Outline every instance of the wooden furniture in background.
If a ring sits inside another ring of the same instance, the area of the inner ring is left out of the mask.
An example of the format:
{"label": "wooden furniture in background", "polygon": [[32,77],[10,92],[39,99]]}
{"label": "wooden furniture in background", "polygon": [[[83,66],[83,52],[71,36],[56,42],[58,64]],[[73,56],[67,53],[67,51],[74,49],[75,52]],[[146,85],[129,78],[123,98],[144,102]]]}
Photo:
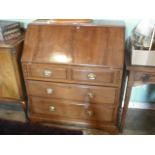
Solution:
{"label": "wooden furniture in background", "polygon": [[124,30],[125,32],[124,24],[120,22],[106,21],[94,21],[86,23],[60,23],[44,21],[39,21],[29,24],[27,31],[22,58],[22,64],[28,95],[28,103],[29,117],[31,121],[48,122],[70,125],[74,125],[84,127],[102,129],[111,133],[118,133],[118,108],[120,104],[120,92],[122,80],[122,75],[124,63]]}
{"label": "wooden furniture in background", "polygon": [[23,107],[25,107],[26,95],[24,89],[24,82],[21,71],[21,62],[20,64],[21,54],[23,46],[24,37],[22,36],[15,39],[5,42],[0,42],[0,102],[2,103],[7,102],[12,103],[19,102],[21,103]]}
{"label": "wooden furniture in background", "polygon": [[[125,99],[123,107],[122,115],[121,120],[121,128],[122,132],[125,126],[126,115],[128,110],[129,103],[132,90],[132,89],[134,86],[138,86],[146,84],[155,84],[155,67],[141,66],[131,65],[131,56],[128,50],[126,53],[126,72],[127,86],[125,95]],[[134,124],[134,119],[133,122]]]}

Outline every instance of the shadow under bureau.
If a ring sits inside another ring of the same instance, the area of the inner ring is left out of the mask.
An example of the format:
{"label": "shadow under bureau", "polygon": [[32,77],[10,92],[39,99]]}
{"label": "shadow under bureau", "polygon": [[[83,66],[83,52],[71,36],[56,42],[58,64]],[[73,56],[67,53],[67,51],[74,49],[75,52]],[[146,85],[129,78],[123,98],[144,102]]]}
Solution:
{"label": "shadow under bureau", "polygon": [[93,21],[86,23],[56,23],[44,20],[42,21],[36,21],[28,25],[22,58],[22,63],[28,96],[28,114],[31,121],[50,122],[78,126],[83,126],[89,128],[95,128],[104,130],[113,133],[118,133],[118,116],[117,118],[120,102],[120,92],[122,80],[122,75],[124,63],[124,33],[125,29],[123,23],[110,21]]}

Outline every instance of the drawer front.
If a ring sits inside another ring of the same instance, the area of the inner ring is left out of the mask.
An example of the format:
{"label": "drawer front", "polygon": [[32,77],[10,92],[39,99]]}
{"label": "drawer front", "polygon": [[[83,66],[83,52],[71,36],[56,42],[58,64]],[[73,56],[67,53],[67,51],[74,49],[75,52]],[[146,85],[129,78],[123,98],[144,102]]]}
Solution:
{"label": "drawer front", "polygon": [[72,80],[77,81],[81,81],[95,83],[102,83],[113,84],[117,84],[119,85],[121,80],[122,74],[123,73],[119,70],[111,69],[98,69],[82,68],[78,68],[74,67],[76,68],[72,68],[71,77]]}
{"label": "drawer front", "polygon": [[67,68],[59,66],[44,64],[29,64],[27,68],[28,76],[31,77],[37,78],[52,79],[65,79],[63,80],[67,79]]}
{"label": "drawer front", "polygon": [[77,101],[81,102],[98,103],[114,104],[117,93],[117,89],[116,88],[104,87],[90,86],[82,85],[64,84],[48,82],[42,82],[32,81],[28,81],[29,93],[32,96],[38,96],[51,98],[64,99]]}
{"label": "drawer front", "polygon": [[138,72],[134,75],[136,76],[134,77],[136,81],[148,82],[152,83],[150,82],[155,83],[155,74],[150,73]]}
{"label": "drawer front", "polygon": [[86,106],[83,104],[72,104],[71,102],[65,101],[60,101],[51,99],[51,100],[42,98],[32,97],[30,100],[31,106],[30,104],[31,110],[31,112],[34,114],[38,114],[47,115],[51,117],[57,116],[58,117],[74,119],[81,120],[91,120],[104,122],[112,122],[113,120],[114,112],[114,108],[106,108],[102,105],[92,105]]}

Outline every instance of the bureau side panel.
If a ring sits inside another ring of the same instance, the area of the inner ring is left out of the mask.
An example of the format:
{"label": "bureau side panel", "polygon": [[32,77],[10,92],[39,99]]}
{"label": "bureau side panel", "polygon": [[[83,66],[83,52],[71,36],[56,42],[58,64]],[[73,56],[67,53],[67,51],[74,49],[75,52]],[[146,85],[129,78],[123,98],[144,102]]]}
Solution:
{"label": "bureau side panel", "polygon": [[11,49],[2,49],[4,48],[0,49],[0,74],[1,72],[0,77],[0,97],[3,98],[8,98],[19,99],[20,97],[18,88],[18,84],[17,83],[15,70],[12,57],[10,50]]}

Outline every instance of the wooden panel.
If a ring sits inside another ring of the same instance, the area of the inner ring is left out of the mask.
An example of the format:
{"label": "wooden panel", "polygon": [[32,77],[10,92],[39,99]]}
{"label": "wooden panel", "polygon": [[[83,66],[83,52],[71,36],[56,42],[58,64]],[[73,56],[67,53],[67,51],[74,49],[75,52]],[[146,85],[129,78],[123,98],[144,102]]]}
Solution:
{"label": "wooden panel", "polygon": [[84,81],[92,83],[102,83],[117,84],[119,85],[121,81],[122,74],[120,70],[116,70],[109,68],[105,69],[101,69],[85,68],[83,67],[79,68],[75,67],[73,68],[72,69],[72,80],[79,81]]}
{"label": "wooden panel", "polygon": [[56,25],[58,26],[52,25],[35,25],[31,24],[28,28],[25,42],[24,51],[22,59],[23,62],[35,62],[54,63],[77,64],[83,64],[105,66],[112,66],[118,68],[123,68],[124,58],[124,27],[105,27],[99,26],[101,27],[89,26],[68,26]]}
{"label": "wooden panel", "polygon": [[63,99],[79,101],[93,103],[97,103],[114,104],[115,102],[115,98],[117,94],[117,89],[115,88],[102,87],[81,85],[63,84],[57,83],[46,82],[28,81],[29,93],[30,95],[35,96],[40,96],[44,97],[53,98]]}
{"label": "wooden panel", "polygon": [[63,63],[67,63],[72,61],[71,57],[72,47],[71,49],[72,35],[73,35],[72,32],[73,27],[69,26],[63,26],[65,27],[57,26],[50,26],[46,25],[41,26],[33,25],[29,25],[26,35],[24,50],[22,58],[23,61],[44,62],[49,63],[47,62]]}
{"label": "wooden panel", "polygon": [[44,78],[45,80],[48,79],[66,79],[67,77],[67,69],[63,67],[53,66],[55,65],[41,64],[29,64],[27,68],[28,72],[28,76],[31,77],[40,78]]}
{"label": "wooden panel", "polygon": [[123,54],[124,48],[124,31],[122,28],[98,27],[82,27],[82,26],[76,28],[73,45],[73,57],[74,63],[79,64],[91,64],[104,65],[118,67],[123,67],[123,63],[124,52]]}
{"label": "wooden panel", "polygon": [[0,96],[1,98],[5,97],[3,98],[8,98],[19,99],[19,93],[16,77],[15,70],[12,57],[11,52],[10,53],[9,49],[5,49],[1,48],[0,51]]}
{"label": "wooden panel", "polygon": [[[30,101],[31,103],[31,112],[37,114],[49,115],[49,117],[59,116],[61,118],[69,118],[78,120],[79,119],[84,121],[85,120],[92,120],[104,122],[104,121],[109,122],[113,122],[114,110],[113,108],[105,108],[101,105],[88,105],[86,106],[82,104],[72,104],[72,102],[62,101],[44,99],[41,98],[31,97]],[[58,119],[57,121],[59,121]]]}
{"label": "wooden panel", "polygon": [[145,83],[146,82],[150,83],[148,82],[153,83],[154,83],[155,79],[155,74],[151,73],[143,72],[136,72],[134,78],[135,81],[140,81]]}
{"label": "wooden panel", "polygon": [[[49,21],[51,25],[53,21],[54,24],[70,24],[79,23],[77,24],[86,23],[90,23],[93,21],[90,19],[54,19],[47,21],[48,23]],[[36,20],[36,22],[37,22],[37,21]],[[46,23],[46,22],[45,22],[45,23]]]}

